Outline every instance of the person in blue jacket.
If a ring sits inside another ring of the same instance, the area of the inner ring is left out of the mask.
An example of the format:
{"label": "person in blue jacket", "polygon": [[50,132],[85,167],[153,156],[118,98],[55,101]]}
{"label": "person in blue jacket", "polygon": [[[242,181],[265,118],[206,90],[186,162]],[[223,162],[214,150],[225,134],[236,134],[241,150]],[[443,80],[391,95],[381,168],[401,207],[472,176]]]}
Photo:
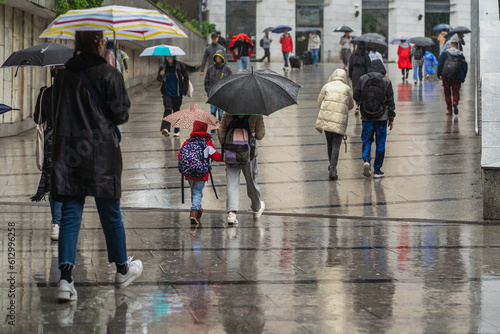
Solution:
{"label": "person in blue jacket", "polygon": [[431,75],[432,75],[436,73],[435,66],[438,66],[438,62],[435,56],[431,52],[427,51],[426,51],[424,56],[425,70],[427,80]]}

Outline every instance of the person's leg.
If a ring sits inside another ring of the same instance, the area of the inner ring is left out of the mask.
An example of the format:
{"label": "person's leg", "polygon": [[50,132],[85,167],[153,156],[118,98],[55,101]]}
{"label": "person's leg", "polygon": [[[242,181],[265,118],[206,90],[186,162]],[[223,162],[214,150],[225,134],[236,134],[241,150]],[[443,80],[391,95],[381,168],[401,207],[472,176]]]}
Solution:
{"label": "person's leg", "polygon": [[218,110],[218,120],[221,121],[223,116],[223,110],[220,109],[216,109]]}
{"label": "person's leg", "polygon": [[447,107],[447,112],[451,114],[452,110],[451,91],[451,89],[452,83],[448,81],[444,80],[442,82],[444,91],[445,99]]}
{"label": "person's leg", "polygon": [[261,198],[260,189],[256,182],[256,178],[258,174],[258,166],[257,157],[256,157],[247,164],[243,165],[241,169],[246,181],[247,187],[247,194],[251,202],[251,207],[252,211],[257,212],[261,207]]}
{"label": "person's leg", "polygon": [[414,70],[413,77],[415,83],[416,83],[418,78],[417,76],[418,74],[417,75],[417,70],[418,66],[414,66]]}
{"label": "person's leg", "polygon": [[230,164],[226,163],[226,177],[227,181],[226,192],[227,193],[226,208],[228,212],[237,212],[239,204],[239,191],[240,181],[241,165],[237,164]]}
{"label": "person's leg", "polygon": [[[163,101],[164,109],[163,118],[169,115],[173,112],[173,98],[167,94],[163,94]],[[169,132],[171,127],[170,123],[163,120],[162,120],[161,124],[161,128],[160,130],[161,132],[164,128],[165,129]]]}
{"label": "person's leg", "polygon": [[126,239],[125,232],[120,209],[120,199],[95,197],[95,200],[101,223],[105,237],[108,253],[108,261],[118,264],[123,264],[127,262]]}
{"label": "person's leg", "polygon": [[191,206],[191,210],[201,210],[202,208],[201,201],[202,203],[203,194],[203,190],[205,186],[205,181],[201,181],[189,180],[188,182],[190,186],[191,190],[191,200],[192,204]]}
{"label": "person's leg", "polygon": [[[331,160],[332,147],[333,133],[328,131],[324,131],[327,143],[327,146],[328,158],[330,162]],[[329,164],[328,170],[330,170],[330,166]]]}
{"label": "person's leg", "polygon": [[285,67],[288,67],[289,66],[288,63],[289,52],[283,52]]}
{"label": "person's leg", "polygon": [[58,248],[58,257],[59,267],[68,264],[73,268],[75,267],[77,245],[81,222],[85,197],[70,197],[64,198],[62,204],[60,228]]}
{"label": "person's leg", "polygon": [[338,176],[337,171],[337,166],[339,157],[340,149],[343,137],[343,135],[332,133],[331,136],[331,151],[330,158],[329,177],[335,180]]}
{"label": "person's leg", "polygon": [[423,65],[420,65],[418,68],[418,72],[419,80],[422,81],[423,79]]}
{"label": "person's leg", "polygon": [[363,161],[367,161],[370,162],[371,160],[371,146],[374,141],[374,135],[375,129],[374,122],[376,121],[362,121],[362,132],[361,136],[362,144],[362,157]]}
{"label": "person's leg", "polygon": [[237,66],[239,71],[241,71],[243,68],[243,63],[241,58],[237,59]]}
{"label": "person's leg", "polygon": [[62,202],[55,201],[49,193],[49,200],[51,212],[52,220],[52,224],[55,224],[60,225],[61,218]]}
{"label": "person's leg", "polygon": [[243,58],[242,56],[243,65],[243,69],[248,69],[249,64],[250,60],[248,56],[244,56]]}
{"label": "person's leg", "polygon": [[453,94],[453,104],[459,105],[460,96],[460,93],[461,83],[457,81],[453,81],[451,85]]}
{"label": "person's leg", "polygon": [[[173,100],[173,112],[175,112],[179,111],[182,104],[183,97],[181,96],[177,96],[172,98]],[[174,128],[174,135],[177,134],[179,134],[180,130],[180,128]]]}
{"label": "person's leg", "polygon": [[213,116],[218,117],[216,116],[218,108],[212,105],[210,105],[210,111]]}
{"label": "person's leg", "polygon": [[385,149],[387,133],[387,121],[375,121],[376,143],[376,155],[374,165],[374,170],[379,171],[382,167],[385,155]]}
{"label": "person's leg", "polygon": [[270,49],[268,48],[266,49],[265,50],[265,58],[266,56],[269,63],[270,61]]}

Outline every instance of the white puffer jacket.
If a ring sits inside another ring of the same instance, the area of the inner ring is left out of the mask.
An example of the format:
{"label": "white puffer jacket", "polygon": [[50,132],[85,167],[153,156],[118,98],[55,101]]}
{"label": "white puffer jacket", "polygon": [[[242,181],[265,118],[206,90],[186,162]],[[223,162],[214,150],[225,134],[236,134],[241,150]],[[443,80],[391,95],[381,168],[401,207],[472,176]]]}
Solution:
{"label": "white puffer jacket", "polygon": [[328,83],[323,86],[318,97],[318,105],[320,109],[315,127],[319,132],[326,131],[336,133],[341,135],[345,135],[348,122],[348,111],[354,108],[353,94],[351,89],[347,82],[347,73],[342,69],[336,69],[330,77]]}

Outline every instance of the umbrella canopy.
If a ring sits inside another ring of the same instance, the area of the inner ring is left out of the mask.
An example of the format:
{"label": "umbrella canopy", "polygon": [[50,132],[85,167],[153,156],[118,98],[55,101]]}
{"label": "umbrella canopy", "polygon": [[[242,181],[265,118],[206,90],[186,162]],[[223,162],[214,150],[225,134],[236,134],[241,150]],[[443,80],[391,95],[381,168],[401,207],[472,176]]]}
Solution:
{"label": "umbrella canopy", "polygon": [[165,45],[161,44],[163,45],[159,45],[151,47],[146,48],[140,55],[141,56],[179,56],[187,54],[181,49],[182,48],[175,46]]}
{"label": "umbrella canopy", "polygon": [[448,34],[461,33],[465,34],[467,33],[471,33],[471,30],[469,28],[462,26],[458,26],[448,31]]}
{"label": "umbrella canopy", "polygon": [[367,33],[360,36],[363,36],[377,38],[382,40],[385,41],[385,36],[382,35],[377,33]]}
{"label": "umbrella canopy", "polygon": [[352,41],[355,44],[361,42],[370,43],[385,46],[387,46],[387,44],[385,41],[385,40],[372,36],[366,36],[366,34],[358,37],[353,38]]}
{"label": "umbrella canopy", "polygon": [[193,103],[188,110],[186,109],[175,112],[163,118],[163,120],[169,122],[172,126],[176,128],[189,129],[193,130],[193,124],[196,120],[208,124],[208,130],[214,130],[218,128],[220,122],[217,118],[210,113],[203,110],[199,108]]}
{"label": "umbrella canopy", "polygon": [[301,32],[304,34],[308,34],[312,32],[318,33],[322,31],[318,28],[309,28]]}
{"label": "umbrella canopy", "polygon": [[334,28],[334,32],[352,32],[354,31],[351,27],[343,25],[344,26],[340,26],[335,29]]}
{"label": "umbrella canopy", "polygon": [[410,38],[411,37],[404,36],[403,37],[397,38],[393,38],[389,43],[389,44],[396,45],[400,44],[402,40],[404,40],[408,41]]}
{"label": "umbrella canopy", "polygon": [[439,24],[433,27],[433,30],[436,31],[448,30],[452,29],[452,26],[448,24],[442,23],[443,24]]}
{"label": "umbrella canopy", "polygon": [[8,59],[4,63],[0,68],[15,67],[35,66],[40,67],[62,65],[73,56],[74,50],[71,46],[48,42],[41,44],[32,47],[17,51],[10,55]]}
{"label": "umbrella canopy", "polygon": [[289,29],[287,30],[290,31],[293,29],[289,26],[285,25],[280,25],[272,29],[272,33],[283,33],[285,29]]}
{"label": "umbrella canopy", "polygon": [[257,70],[252,70],[245,70],[232,75],[214,85],[210,91],[209,98],[207,102],[232,115],[269,115],[278,110],[297,103],[298,95],[301,86],[289,79],[269,69]]}
{"label": "umbrella canopy", "polygon": [[420,46],[430,46],[435,45],[434,41],[432,39],[425,37],[413,37],[408,40],[408,41],[413,44]]}
{"label": "umbrella canopy", "polygon": [[112,37],[118,40],[143,40],[167,38],[182,37],[188,37],[168,16],[157,11],[124,6],[107,6],[102,7],[78,10],[71,10],[66,13],[59,16],[44,30],[40,36],[42,38],[51,38],[74,39],[75,31],[88,30],[100,30],[104,32],[104,36]]}
{"label": "umbrella canopy", "polygon": [[4,104],[0,104],[0,114],[6,113],[7,112],[11,110],[21,110],[19,109],[10,107],[10,106]]}
{"label": "umbrella canopy", "polygon": [[262,31],[263,33],[270,32],[275,28],[273,27],[268,27],[266,28]]}

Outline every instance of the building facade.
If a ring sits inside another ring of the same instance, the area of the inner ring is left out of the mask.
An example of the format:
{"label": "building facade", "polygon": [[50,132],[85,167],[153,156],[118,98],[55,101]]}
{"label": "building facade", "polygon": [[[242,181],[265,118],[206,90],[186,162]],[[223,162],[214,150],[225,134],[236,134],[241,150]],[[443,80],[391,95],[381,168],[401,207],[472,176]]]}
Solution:
{"label": "building facade", "polygon": [[[208,20],[216,25],[226,39],[241,32],[247,33],[258,44],[265,28],[280,25],[291,25],[295,46],[294,54],[301,55],[307,48],[307,36],[301,32],[308,28],[318,28],[321,32],[322,44],[320,56],[323,61],[339,61],[340,41],[342,33],[332,32],[338,26],[347,25],[354,29],[353,36],[369,32],[374,32],[384,35],[388,41],[401,36],[425,36],[435,39],[438,34],[431,29],[438,23],[447,23],[453,26],[462,26],[471,27],[471,0],[207,0]],[[273,41],[271,49],[272,58],[277,60],[282,58],[278,34],[272,34]],[[382,51],[389,61],[395,61],[397,57],[397,45],[390,45]],[[466,35],[464,50],[466,57],[470,60],[471,46],[470,35]],[[256,47],[256,57],[261,58],[264,53],[262,48]],[[432,51],[437,52],[438,45]]]}

